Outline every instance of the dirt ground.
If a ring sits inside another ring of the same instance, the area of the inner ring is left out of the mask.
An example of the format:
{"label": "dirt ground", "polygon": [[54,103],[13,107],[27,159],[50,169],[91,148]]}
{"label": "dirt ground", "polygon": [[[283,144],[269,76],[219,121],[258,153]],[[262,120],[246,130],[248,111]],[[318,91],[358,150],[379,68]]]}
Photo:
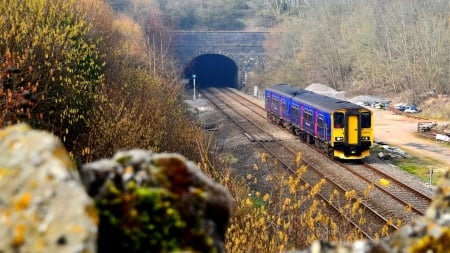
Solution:
{"label": "dirt ground", "polygon": [[[450,145],[446,145],[433,140],[420,137],[417,134],[418,121],[419,122],[428,120],[420,120],[396,114],[391,111],[387,110],[373,109],[375,123],[374,133],[375,141],[385,143],[397,147],[414,156],[427,159],[431,159],[437,161],[433,169],[440,170],[450,169]],[[439,124],[450,124],[450,122],[435,122]]]}

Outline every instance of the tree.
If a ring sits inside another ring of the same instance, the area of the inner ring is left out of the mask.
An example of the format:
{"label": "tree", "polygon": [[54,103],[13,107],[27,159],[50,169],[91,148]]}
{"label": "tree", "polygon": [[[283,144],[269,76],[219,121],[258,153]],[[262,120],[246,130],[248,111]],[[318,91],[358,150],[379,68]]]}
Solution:
{"label": "tree", "polygon": [[301,72],[301,66],[297,60],[297,56],[300,51],[301,45],[301,41],[300,39],[303,33],[300,28],[304,24],[299,20],[290,19],[290,22],[285,22],[281,25],[277,26],[273,28],[265,43],[265,49],[268,55],[267,59],[265,80],[266,84],[281,83],[288,83],[301,86],[304,82],[304,77]]}
{"label": "tree", "polygon": [[152,150],[156,152],[166,151],[183,153],[186,157],[196,158],[195,145],[197,130],[185,117],[183,107],[179,100],[182,87],[178,79],[179,73],[168,51],[170,40],[169,32],[162,23],[158,11],[148,7],[149,2],[135,1],[127,11],[129,16],[122,14],[117,16],[113,21],[111,33],[116,34],[106,57],[106,68],[109,73],[104,85],[98,89],[99,98],[94,104],[88,116],[89,133],[84,140],[85,146],[81,152],[83,159],[89,161],[112,155],[117,149],[126,149],[139,148]]}
{"label": "tree", "polygon": [[2,88],[11,92],[32,93],[35,101],[26,111],[27,116],[17,120],[27,122],[35,127],[51,131],[63,140],[70,151],[71,146],[84,131],[85,127],[84,117],[96,95],[95,89],[102,81],[98,51],[95,43],[86,37],[90,27],[86,22],[75,1],[55,0],[51,1],[41,0],[12,1],[0,0],[0,11],[3,15],[0,19],[0,61],[2,66],[7,67],[11,66],[20,70],[15,76],[15,81],[12,87],[7,86]]}

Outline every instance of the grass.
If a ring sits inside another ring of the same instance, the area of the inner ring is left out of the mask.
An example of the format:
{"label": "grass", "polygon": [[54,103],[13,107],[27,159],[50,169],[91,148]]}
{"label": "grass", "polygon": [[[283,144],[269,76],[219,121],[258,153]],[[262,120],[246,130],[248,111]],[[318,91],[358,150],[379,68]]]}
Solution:
{"label": "grass", "polygon": [[[438,160],[428,157],[424,157],[419,154],[421,153],[415,153],[409,150],[403,150],[410,156],[406,157],[393,157],[387,161],[396,166],[400,169],[414,176],[415,176],[423,181],[428,183],[430,179],[430,170],[433,169],[433,175],[432,182],[434,186],[438,180],[442,175],[445,169],[448,168],[448,165]],[[386,152],[379,146],[375,146],[372,150],[372,154],[376,155],[379,152]],[[442,143],[441,145],[444,147],[448,147],[450,144]],[[425,136],[420,138],[426,138]]]}
{"label": "grass", "polygon": [[442,170],[437,170],[434,168],[439,168],[439,161],[431,159],[424,159],[414,156],[410,158],[397,158],[392,160],[392,163],[404,171],[416,176],[426,182],[430,181],[429,180],[430,169],[433,169],[432,183],[435,184],[438,178],[440,178],[442,174]]}
{"label": "grass", "polygon": [[[433,169],[433,174],[432,183],[435,184],[442,175],[445,169],[447,165],[435,159],[422,157],[420,154],[415,153],[405,150],[409,157],[394,157],[387,161],[396,166],[400,169],[410,174],[415,176],[425,182],[429,182],[429,177],[430,169]],[[381,151],[385,151],[381,147],[377,146],[372,149],[372,154],[376,154]]]}

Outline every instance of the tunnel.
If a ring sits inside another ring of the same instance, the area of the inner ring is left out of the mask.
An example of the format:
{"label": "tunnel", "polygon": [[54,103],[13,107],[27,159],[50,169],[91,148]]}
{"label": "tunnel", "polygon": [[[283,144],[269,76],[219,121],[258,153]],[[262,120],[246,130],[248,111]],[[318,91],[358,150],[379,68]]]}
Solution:
{"label": "tunnel", "polygon": [[226,87],[239,88],[238,81],[238,68],[235,62],[231,59],[225,56],[218,54],[204,54],[194,58],[184,70],[184,78],[189,80],[189,87],[193,88],[195,79],[195,85],[197,89],[201,89],[210,87],[214,87],[221,88]]}

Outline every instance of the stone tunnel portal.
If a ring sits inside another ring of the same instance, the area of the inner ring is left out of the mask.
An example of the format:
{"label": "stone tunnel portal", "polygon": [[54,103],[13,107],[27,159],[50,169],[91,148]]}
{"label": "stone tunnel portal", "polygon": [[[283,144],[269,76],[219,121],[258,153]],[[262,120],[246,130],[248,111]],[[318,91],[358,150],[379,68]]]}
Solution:
{"label": "stone tunnel portal", "polygon": [[211,87],[216,87],[220,88],[227,87],[238,88],[238,68],[235,62],[231,59],[225,56],[218,54],[205,54],[198,56],[191,61],[184,71],[185,78],[189,80],[189,85],[192,89],[193,85],[193,76],[195,73],[195,81],[196,89],[199,89]]}

